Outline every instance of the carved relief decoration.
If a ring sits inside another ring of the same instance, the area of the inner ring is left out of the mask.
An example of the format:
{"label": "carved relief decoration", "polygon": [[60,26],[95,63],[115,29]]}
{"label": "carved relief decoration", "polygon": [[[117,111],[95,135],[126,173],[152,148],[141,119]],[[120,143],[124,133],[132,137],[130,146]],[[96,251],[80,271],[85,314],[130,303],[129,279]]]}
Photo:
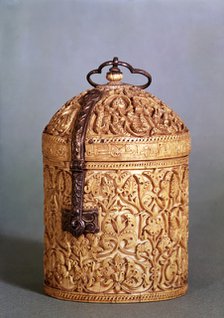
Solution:
{"label": "carved relief decoration", "polygon": [[46,127],[44,131],[44,133],[51,135],[58,136],[65,139],[67,141],[71,140],[71,135],[74,121],[80,108],[79,100],[85,93],[84,91],[83,93],[76,97],[74,97],[65,103],[54,115],[51,119],[49,123]]}
{"label": "carved relief decoration", "polygon": [[163,102],[151,94],[133,86],[125,85],[107,91],[103,86],[100,90],[104,90],[104,95],[100,102],[96,104],[89,125],[89,129],[86,136],[89,138],[96,136],[100,137],[109,135],[116,136],[125,136],[142,137],[177,134],[188,132],[188,129],[177,115]]}
{"label": "carved relief decoration", "polygon": [[[101,86],[97,88],[102,94],[100,101],[96,102],[90,117],[85,140],[85,155],[86,161],[131,161],[134,155],[139,160],[149,160],[162,159],[170,157],[179,157],[188,155],[190,151],[190,136],[187,128],[179,117],[169,107],[156,97],[149,93],[132,86],[126,85],[115,88]],[[82,99],[86,92],[84,92],[66,103],[52,118],[50,122],[45,129],[43,136],[44,155],[49,158],[57,159],[65,161],[71,160],[71,144],[72,132],[75,121],[79,112]]]}
{"label": "carved relief decoration", "polygon": [[[100,91],[100,99],[96,98],[88,122],[85,140],[81,139],[83,126],[82,115],[86,105],[82,105],[86,91],[70,100],[54,115],[44,131],[43,138],[45,213],[45,247],[44,260],[45,292],[59,298],[81,301],[122,302],[158,300],[173,298],[185,293],[187,288],[188,264],[187,242],[188,238],[188,155],[190,151],[190,136],[187,128],[179,117],[165,104],[153,95],[133,86],[127,85],[110,86],[103,85],[96,88]],[[75,237],[63,227],[65,215],[63,211],[71,211],[76,198],[72,194],[76,188],[78,197],[83,190],[83,211],[98,211],[99,233],[87,233]],[[80,167],[84,168],[82,190],[78,190],[79,181],[78,172]],[[76,122],[78,130],[73,130]]]}
{"label": "carved relief decoration", "polygon": [[86,143],[86,160],[91,161],[102,161],[102,159],[105,161],[129,161],[133,160],[133,157],[138,158],[138,160],[149,160],[162,159],[176,157],[180,157],[188,155],[191,147],[190,143],[189,134],[182,134],[175,136],[171,136],[177,138],[160,138],[160,140],[154,140],[150,141],[140,140],[137,139],[133,141],[127,140],[126,142],[118,141],[112,139],[107,142]]}
{"label": "carved relief decoration", "polygon": [[[97,89],[102,91],[103,94],[101,99],[94,108],[88,128],[87,135],[87,139],[94,138],[99,138],[111,136],[123,136],[142,137],[146,138],[152,136],[174,135],[188,132],[187,128],[177,114],[164,103],[153,95],[136,87],[126,85],[113,88],[105,86],[99,86]],[[80,101],[87,91],[71,99],[62,106],[51,119],[44,132],[50,134],[70,139],[74,121],[80,107]]]}
{"label": "carved relief decoration", "polygon": [[[187,242],[188,238],[188,164],[183,164],[171,167],[161,167],[142,170],[87,170],[84,191],[84,209],[97,207],[100,213],[100,232],[96,234],[88,234],[75,238],[70,233],[62,231],[62,209],[71,207],[71,191],[72,179],[70,171],[45,164],[44,171],[45,197],[45,284],[50,288],[59,289],[64,292],[64,298],[80,299],[80,294],[86,295],[85,301],[96,301],[111,294],[115,300],[119,301],[120,297],[124,295],[123,301],[131,301],[133,294],[137,295],[133,302],[138,298],[138,293],[150,295],[155,300],[160,298],[161,293],[165,293],[163,298],[169,298],[177,296],[174,292],[180,290],[180,294],[186,291],[188,268]],[[170,290],[174,295],[170,295]]]}

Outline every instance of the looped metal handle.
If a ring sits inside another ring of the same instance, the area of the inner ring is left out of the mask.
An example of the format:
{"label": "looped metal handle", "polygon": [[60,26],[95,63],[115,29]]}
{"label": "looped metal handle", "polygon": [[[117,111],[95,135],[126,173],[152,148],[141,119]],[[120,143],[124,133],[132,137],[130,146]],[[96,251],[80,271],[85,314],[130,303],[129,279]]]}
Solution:
{"label": "looped metal handle", "polygon": [[90,85],[94,86],[92,87],[96,87],[100,84],[95,83],[91,78],[92,75],[95,74],[101,74],[102,70],[104,67],[112,65],[112,66],[109,70],[111,75],[112,74],[122,74],[122,73],[118,67],[119,66],[125,67],[129,69],[129,71],[133,74],[139,74],[144,76],[147,78],[147,82],[145,84],[141,85],[134,85],[136,86],[143,89],[147,88],[151,83],[152,81],[152,76],[147,72],[141,69],[133,68],[129,63],[120,61],[119,60],[117,57],[114,57],[114,59],[109,61],[107,61],[101,64],[98,68],[91,71],[87,74],[86,78]]}

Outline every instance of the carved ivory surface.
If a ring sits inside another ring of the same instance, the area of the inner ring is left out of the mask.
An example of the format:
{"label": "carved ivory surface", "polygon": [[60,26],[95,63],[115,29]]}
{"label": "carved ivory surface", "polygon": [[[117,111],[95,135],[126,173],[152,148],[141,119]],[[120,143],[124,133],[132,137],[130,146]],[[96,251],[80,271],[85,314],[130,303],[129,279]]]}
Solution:
{"label": "carved ivory surface", "polygon": [[134,87],[129,85],[114,88],[103,86],[98,88],[102,93],[102,98],[95,105],[89,122],[85,142],[86,172],[84,190],[84,209],[97,207],[99,214],[99,232],[83,234],[76,238],[62,227],[63,211],[71,209],[72,184],[71,161],[71,140],[74,121],[80,108],[79,100],[86,92],[70,100],[55,114],[43,133],[44,188],[45,241],[44,268],[46,293],[58,298],[94,302],[137,302],[160,300],[178,297],[187,291],[188,265],[188,157],[190,150],[190,139],[188,130],[181,120],[169,107],[152,95]]}

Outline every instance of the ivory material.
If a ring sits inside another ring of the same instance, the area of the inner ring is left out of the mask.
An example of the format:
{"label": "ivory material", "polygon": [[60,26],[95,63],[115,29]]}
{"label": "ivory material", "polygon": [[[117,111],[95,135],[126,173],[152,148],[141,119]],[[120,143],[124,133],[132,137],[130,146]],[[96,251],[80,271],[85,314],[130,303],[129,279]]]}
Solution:
{"label": "ivory material", "polygon": [[178,297],[187,291],[188,267],[188,158],[190,150],[190,138],[188,130],[181,120],[168,106],[152,95],[140,89],[127,85],[115,87],[106,85],[97,87],[103,92],[103,97],[95,106],[90,118],[85,143],[86,172],[84,192],[84,209],[98,207],[100,233],[82,235],[77,238],[62,229],[62,210],[71,208],[72,175],[71,170],[71,139],[74,122],[80,107],[79,101],[85,92],[69,101],[55,114],[43,133],[44,190],[45,238],[44,269],[46,293],[56,298],[92,302],[137,302],[162,300]]}

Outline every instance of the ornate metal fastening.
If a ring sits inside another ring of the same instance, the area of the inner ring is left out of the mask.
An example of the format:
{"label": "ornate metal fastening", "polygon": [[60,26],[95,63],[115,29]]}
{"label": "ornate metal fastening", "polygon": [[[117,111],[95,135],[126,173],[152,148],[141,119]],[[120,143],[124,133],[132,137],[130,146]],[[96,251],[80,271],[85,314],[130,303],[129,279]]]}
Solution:
{"label": "ornate metal fastening", "polygon": [[[92,111],[94,106],[101,98],[102,94],[99,90],[95,89],[87,93],[80,102],[81,107],[76,119],[72,135],[72,167],[71,165],[72,173],[72,211],[63,211],[63,229],[70,232],[77,237],[85,233],[96,233],[99,231],[98,218],[98,212],[97,207],[87,211],[83,210],[83,200],[85,176],[85,142],[86,132],[91,111]],[[97,87],[98,85],[90,79],[91,75],[96,74],[100,74],[104,67],[112,65],[107,74],[108,79],[115,82],[118,80],[120,81],[122,73],[118,66],[126,67],[134,74],[141,74],[147,78],[147,83],[143,85],[139,85],[140,88],[145,88],[149,86],[152,80],[151,75],[147,72],[143,70],[134,68],[129,64],[121,61],[115,56],[113,60],[105,62],[96,69],[87,74],[87,80],[92,86]]]}
{"label": "ornate metal fastening", "polygon": [[66,230],[70,231],[73,235],[77,237],[84,233],[96,233],[99,231],[98,220],[98,210],[93,208],[93,209],[87,211],[83,209],[83,196],[84,192],[85,172],[85,140],[87,127],[90,114],[94,106],[100,99],[102,94],[99,90],[95,89],[85,94],[80,102],[81,107],[76,119],[76,120],[72,134],[72,162],[71,166],[72,174],[72,210],[69,216],[69,222],[66,222],[67,226]]}

